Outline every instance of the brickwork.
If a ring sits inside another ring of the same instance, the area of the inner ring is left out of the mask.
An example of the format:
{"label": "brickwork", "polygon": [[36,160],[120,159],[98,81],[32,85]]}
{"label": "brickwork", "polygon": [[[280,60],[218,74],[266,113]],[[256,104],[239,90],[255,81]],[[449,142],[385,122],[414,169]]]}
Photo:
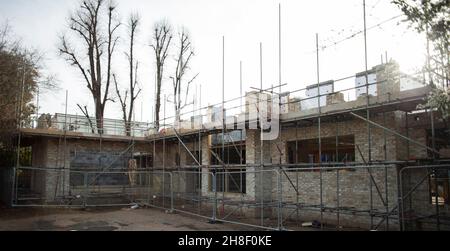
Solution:
{"label": "brickwork", "polygon": [[[387,167],[374,167],[371,169],[372,175],[383,199],[382,200],[378,194],[374,183],[371,191],[370,176],[366,168],[360,168],[344,170],[336,171],[322,171],[322,202],[324,208],[342,208],[340,214],[340,225],[345,226],[370,228],[370,218],[367,213],[370,209],[370,198],[372,198],[372,210],[375,212],[386,212],[386,206],[382,203],[387,201],[389,210],[395,206],[397,201],[397,181],[396,168],[392,166]],[[316,170],[314,171],[304,171],[288,172],[281,176],[282,187],[281,191],[283,202],[288,204],[299,203],[309,210],[301,210],[301,220],[305,221],[320,220],[320,172]],[[337,224],[337,211],[326,210],[324,213],[324,223],[333,224]],[[366,212],[364,216],[359,216],[358,214],[350,213],[345,209],[352,209]],[[287,217],[292,210],[284,209],[283,214]],[[376,224],[382,219],[376,216],[373,220]],[[387,174],[387,186],[385,179],[385,171]],[[388,196],[386,201],[386,186],[387,188]],[[297,187],[298,195],[293,187]],[[279,191],[273,190],[274,195]],[[277,181],[273,180],[275,186]]]}
{"label": "brickwork", "polygon": [[[57,171],[35,171],[32,179],[35,180],[33,190],[38,191],[47,201],[52,201],[58,198],[69,194],[71,182],[70,172],[71,168],[71,162],[73,155],[77,152],[97,152],[101,151],[107,153],[109,152],[120,153],[127,149],[130,145],[128,142],[107,141],[103,141],[100,149],[100,141],[96,140],[68,139],[65,144],[63,139],[42,138],[35,141],[33,145],[33,167],[49,168],[59,170]],[[143,143],[136,143],[134,147],[135,152],[143,152],[148,151],[148,145]],[[125,165],[123,168],[126,169]]]}

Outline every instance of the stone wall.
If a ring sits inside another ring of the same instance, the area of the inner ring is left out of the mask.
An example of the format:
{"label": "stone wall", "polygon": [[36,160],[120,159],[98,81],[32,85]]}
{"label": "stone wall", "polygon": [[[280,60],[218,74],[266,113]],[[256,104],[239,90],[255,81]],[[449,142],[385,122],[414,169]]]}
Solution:
{"label": "stone wall", "polygon": [[[247,130],[246,149],[246,163],[255,166],[247,168],[248,172],[246,176],[246,186],[247,190],[246,193],[249,197],[259,201],[259,200],[270,201],[271,197],[269,192],[272,188],[270,180],[274,173],[270,171],[271,167],[263,167],[259,166],[261,162],[266,163],[271,163],[271,141],[263,141],[262,145],[263,149],[261,151],[261,140],[260,142],[261,135],[259,130]],[[261,183],[264,186],[261,190]]]}
{"label": "stone wall", "polygon": [[[363,159],[368,162],[368,144],[367,123],[361,120],[353,119],[354,120],[341,121],[330,123],[321,123],[321,138],[334,137],[337,135],[344,136],[354,135],[355,139],[355,154],[356,162],[364,163]],[[277,140],[271,142],[271,153],[272,163],[276,164],[279,163],[281,149],[281,163],[287,163],[287,142],[297,140],[318,139],[318,128],[317,123],[309,127],[287,128],[282,128],[281,135]],[[371,126],[371,157],[372,161],[380,160],[379,161],[385,160],[384,143],[384,133],[382,129],[377,127]],[[396,147],[397,137],[389,133],[386,133],[386,148],[387,160],[396,160]],[[394,130],[397,128],[397,118],[394,113],[386,114],[386,122],[385,126]],[[374,115],[371,119],[375,122],[383,125],[383,119],[382,115]],[[356,144],[361,149],[362,157],[356,149]]]}
{"label": "stone wall", "polygon": [[[381,196],[378,193],[374,183],[371,184],[371,180],[367,168],[358,167],[354,169],[340,170],[323,170],[321,174],[318,170],[287,172],[281,175],[281,193],[283,202],[292,205],[299,203],[302,208],[299,212],[299,218],[301,222],[317,220],[320,221],[320,206],[321,202],[320,194],[322,190],[322,206],[326,209],[323,214],[323,223],[328,224],[337,225],[337,211],[335,208],[340,207],[339,218],[340,226],[357,227],[366,229],[370,229],[371,219],[369,213],[372,197],[372,208],[373,212],[385,213],[387,210],[391,210],[397,203],[397,172],[394,166],[387,167],[374,167],[371,169],[372,175],[380,192]],[[291,216],[290,221],[296,221],[297,213],[292,214],[292,209],[287,208],[283,210],[284,217]],[[374,223],[375,225],[382,219],[379,217],[374,217]],[[273,191],[275,197],[279,190],[275,189]],[[320,174],[322,177],[322,189],[320,185]],[[275,188],[278,181],[274,179],[273,182]],[[390,228],[395,228],[396,222],[389,222],[395,226]],[[360,213],[352,212],[356,210],[361,211]],[[388,196],[386,200],[386,187]],[[297,187],[298,195],[294,187]],[[387,174],[387,185],[385,180]],[[387,208],[383,201],[387,203]]]}
{"label": "stone wall", "polygon": [[[406,120],[406,114],[402,112],[398,112],[398,121],[397,132],[409,137],[413,139],[423,145],[427,145],[427,138],[426,125],[423,125],[423,120],[427,120],[424,114],[420,114],[421,121],[416,121],[412,118],[416,117],[412,115],[408,115],[408,123]],[[406,141],[408,140],[398,138],[396,144],[396,148],[397,160],[410,160],[423,159],[427,158],[427,150],[422,146]],[[407,155],[409,151],[409,156]]]}

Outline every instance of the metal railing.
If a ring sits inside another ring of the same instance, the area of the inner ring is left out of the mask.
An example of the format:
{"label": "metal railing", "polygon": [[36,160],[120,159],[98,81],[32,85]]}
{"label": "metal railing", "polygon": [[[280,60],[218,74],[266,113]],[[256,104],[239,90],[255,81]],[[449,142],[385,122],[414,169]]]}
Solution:
{"label": "metal railing", "polygon": [[401,229],[405,231],[418,230],[423,230],[427,231],[434,230],[441,231],[439,230],[450,231],[450,190],[449,186],[450,166],[442,165],[429,165],[427,166],[409,166],[402,169],[399,173],[399,186],[401,187],[399,195],[399,207],[398,216],[401,220]]}
{"label": "metal railing", "polygon": [[287,167],[282,165],[265,170],[257,169],[261,166],[248,164],[236,169],[238,165],[222,169],[203,166],[199,170],[146,171],[148,170],[102,172],[101,179],[96,178],[101,171],[79,171],[60,169],[24,167],[12,168],[14,179],[12,198],[12,207],[55,207],[74,208],[142,205],[203,218],[213,223],[224,222],[268,230],[301,230],[312,225],[323,230],[441,230],[449,230],[450,214],[448,196],[441,188],[448,189],[448,178],[450,166],[413,166],[400,168],[395,165],[350,166],[334,167]]}
{"label": "metal railing", "polygon": [[[280,101],[280,106],[285,107],[283,110],[288,111],[290,106],[296,106],[298,111],[307,111],[317,109],[319,103],[321,107],[332,106],[337,104],[337,103],[317,102],[318,99],[325,100],[329,96],[337,95],[342,97],[337,99],[338,104],[360,100],[366,100],[365,87],[375,89],[381,89],[384,91],[373,93],[369,93],[370,104],[379,103],[384,103],[392,101],[397,97],[389,90],[392,86],[397,94],[401,92],[428,86],[417,78],[422,76],[422,72],[418,72],[411,75],[401,74],[389,75],[384,79],[378,79],[366,85],[355,85],[356,76],[353,75],[338,79],[334,81],[334,87],[332,92],[323,93],[322,91],[317,95],[307,95],[308,87],[294,90],[288,93],[293,100],[288,100]],[[57,130],[90,134],[98,134],[97,124],[101,122],[91,117],[90,121],[84,116],[79,115],[59,114],[52,116],[48,114],[35,114],[29,120],[21,122],[21,127],[26,128],[51,128]],[[158,132],[154,131],[155,123],[137,122],[132,122],[127,125],[124,121],[106,118],[102,120],[103,126],[103,134],[108,135],[129,136],[144,137]],[[226,117],[235,117],[245,112],[248,107],[252,107],[259,104],[259,100],[250,96],[241,96],[224,101],[223,108],[226,112]],[[183,121],[190,121],[188,128],[197,129],[195,125],[204,122],[210,112],[211,107],[221,108],[222,102],[204,107],[189,109],[180,113],[180,119]],[[176,127],[187,123],[179,123],[175,121],[175,116],[165,114],[160,120],[161,128]],[[199,121],[191,121],[194,118]],[[366,104],[363,101],[360,105]],[[312,106],[304,104],[313,104]],[[429,93],[427,91],[424,96]]]}
{"label": "metal railing", "polygon": [[[373,210],[365,209],[350,208],[352,205],[344,205],[346,201],[355,205],[359,203],[357,196],[367,192],[369,172],[363,167],[315,168],[290,168],[288,173],[284,168],[263,170],[256,170],[257,166],[246,165],[248,170],[225,169],[220,171],[204,168],[200,171],[114,171],[102,172],[101,178],[97,178],[100,171],[77,171],[65,169],[57,169],[24,167],[14,168],[15,180],[12,206],[17,207],[75,207],[130,206],[140,204],[175,212],[185,213],[205,218],[213,222],[224,222],[271,230],[299,229],[301,221],[310,221],[314,218],[318,220],[317,209],[322,215],[321,224],[332,222],[329,218],[337,213],[344,214],[344,208],[354,214],[359,213],[365,217],[378,217]],[[330,187],[330,174],[340,173],[341,183],[339,191],[344,191],[356,197],[352,202],[341,195],[340,206],[333,205],[334,211],[326,198],[320,204],[309,199],[305,196],[319,197],[318,189],[324,189],[325,193],[321,193],[327,198],[327,189],[318,186],[319,177]],[[346,179],[352,179],[351,175],[357,175],[360,184],[345,182]],[[304,215],[300,217],[299,212],[311,210],[317,215]],[[347,191],[356,186],[362,186],[358,192],[351,193]],[[297,213],[297,217],[292,220],[292,209]],[[324,172],[322,176],[318,176],[318,171]],[[25,181],[24,176],[30,177]]]}
{"label": "metal railing", "polygon": [[[68,132],[74,132],[86,134],[99,134],[99,128],[97,128],[98,121],[92,118],[89,120],[83,116],[57,113],[53,116],[49,114],[34,114],[26,123],[22,122],[21,124],[21,128],[37,129],[44,129]],[[152,133],[153,126],[151,123],[141,122],[135,122],[125,123],[124,121],[112,119],[104,119],[103,122],[102,135],[122,136],[144,137]]]}

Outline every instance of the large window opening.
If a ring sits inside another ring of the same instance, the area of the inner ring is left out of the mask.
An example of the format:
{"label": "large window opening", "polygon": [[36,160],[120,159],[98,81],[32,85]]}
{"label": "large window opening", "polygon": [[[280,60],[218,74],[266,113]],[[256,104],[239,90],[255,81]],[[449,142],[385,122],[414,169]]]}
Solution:
{"label": "large window opening", "polygon": [[[331,137],[321,138],[321,163],[344,162],[355,162],[355,146],[354,135],[350,135],[348,136],[339,136],[336,140],[336,137]],[[297,141],[291,141],[287,143],[288,157],[288,164],[309,163],[319,163],[319,142],[317,137],[316,139],[312,139]]]}
{"label": "large window opening", "polygon": [[137,167],[141,169],[149,169],[153,167],[153,158],[152,154],[146,153],[137,153],[139,154],[135,154],[134,157],[136,160]]}
{"label": "large window opening", "polygon": [[246,159],[245,158],[246,154],[245,145],[240,144],[236,144],[234,145],[229,145],[224,147],[224,151],[223,152],[222,147],[214,147],[211,149],[214,153],[215,154],[211,154],[211,164],[214,165],[218,165],[222,164],[222,162],[218,160],[220,159],[226,164],[237,165],[241,164],[245,164]]}
{"label": "large window opening", "polygon": [[[239,168],[233,168],[227,167],[226,171],[221,168],[223,167],[218,167],[213,169],[216,170],[216,188],[218,192],[235,193],[245,193],[246,189],[246,176],[245,169]],[[211,150],[214,154],[211,153],[211,165],[220,165],[223,163],[219,159],[223,161],[227,165],[238,165],[246,163],[246,152],[244,143],[236,143],[233,145],[227,145],[223,148],[220,146],[213,147]],[[210,188],[212,188],[212,181],[211,184]]]}
{"label": "large window opening", "polygon": [[217,192],[236,193],[246,193],[246,174],[244,169],[235,169],[224,171],[223,169],[221,170],[217,170],[216,175],[216,182],[217,182],[216,186]]}

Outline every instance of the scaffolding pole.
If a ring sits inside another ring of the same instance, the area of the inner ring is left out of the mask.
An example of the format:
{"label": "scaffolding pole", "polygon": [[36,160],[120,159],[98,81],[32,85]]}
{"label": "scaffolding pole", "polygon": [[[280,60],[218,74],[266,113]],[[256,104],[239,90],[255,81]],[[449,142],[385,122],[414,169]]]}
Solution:
{"label": "scaffolding pole", "polygon": [[320,167],[319,171],[320,187],[320,224],[322,230],[323,228],[323,189],[322,170],[321,166],[322,162],[322,152],[321,131],[321,105],[320,98],[321,100],[320,89],[320,74],[319,53],[319,36],[317,32],[316,34],[316,52],[317,74],[317,89],[318,95],[317,93],[318,105],[318,144],[319,158],[318,162]]}
{"label": "scaffolding pole", "polygon": [[[339,169],[337,169],[336,172],[336,196],[337,200],[336,201],[337,211],[336,215],[337,219],[337,229],[339,232],[340,228],[340,186],[339,178],[340,178],[339,174]],[[336,151],[335,156],[336,154],[335,161],[338,162],[339,160],[339,120],[337,116],[336,119]]]}
{"label": "scaffolding pole", "polygon": [[263,122],[262,114],[263,116],[261,104],[262,106],[262,98],[263,92],[262,94],[263,86],[263,68],[262,47],[262,43],[260,43],[260,93],[258,110],[259,112],[260,137],[260,171],[261,169],[260,178],[260,189],[261,189],[260,193],[261,199],[261,216],[260,214],[261,220],[261,226],[264,226],[264,199],[263,178],[264,160],[264,156],[263,149],[264,145],[263,138],[263,125],[262,120]]}

